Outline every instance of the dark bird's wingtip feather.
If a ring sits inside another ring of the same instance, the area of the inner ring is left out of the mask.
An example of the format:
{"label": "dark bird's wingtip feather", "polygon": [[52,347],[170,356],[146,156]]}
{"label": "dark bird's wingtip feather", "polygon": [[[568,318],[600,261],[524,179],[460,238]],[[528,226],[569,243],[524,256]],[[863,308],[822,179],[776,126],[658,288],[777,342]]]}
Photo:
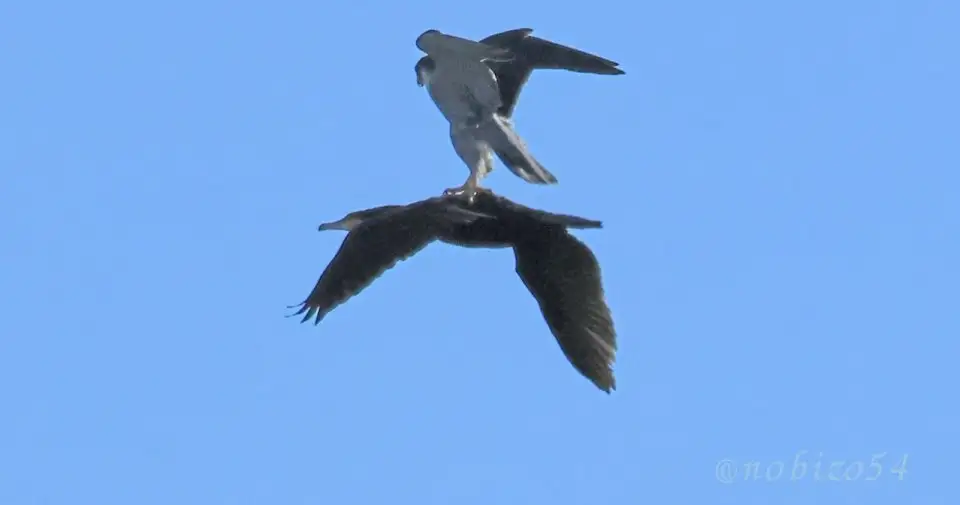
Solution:
{"label": "dark bird's wingtip feather", "polygon": [[608,395],[617,389],[616,388],[615,380],[611,375],[610,377],[601,379],[591,379],[595,386],[602,391]]}
{"label": "dark bird's wingtip feather", "polygon": [[566,220],[562,223],[569,229],[603,229],[603,221],[592,220],[576,216],[563,216]]}
{"label": "dark bird's wingtip feather", "polygon": [[627,73],[623,69],[619,68],[619,63],[611,61],[607,61],[605,65],[601,68],[597,68],[593,70],[595,72],[599,74],[608,75],[623,75]]}
{"label": "dark bird's wingtip feather", "polygon": [[[290,309],[300,307],[297,311],[286,315],[283,317],[288,318],[298,316],[304,314],[300,321],[301,324],[307,321],[319,311],[314,307],[310,307],[305,301],[295,305],[290,305],[285,308]],[[316,325],[322,317],[318,313],[314,324]]]}

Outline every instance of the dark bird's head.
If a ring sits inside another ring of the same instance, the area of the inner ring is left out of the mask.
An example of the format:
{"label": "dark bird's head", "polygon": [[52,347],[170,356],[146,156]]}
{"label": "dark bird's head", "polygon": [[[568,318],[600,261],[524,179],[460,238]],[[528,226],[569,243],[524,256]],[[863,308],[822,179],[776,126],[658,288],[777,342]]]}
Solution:
{"label": "dark bird's head", "polygon": [[339,220],[320,224],[318,228],[319,231],[336,230],[351,231],[361,224],[370,220],[375,219],[389,212],[403,206],[391,205],[352,212],[348,214]]}
{"label": "dark bird's head", "polygon": [[430,80],[435,69],[436,63],[430,56],[425,56],[418,60],[415,66],[415,69],[417,77],[417,82],[418,86],[422,87],[429,84]]}

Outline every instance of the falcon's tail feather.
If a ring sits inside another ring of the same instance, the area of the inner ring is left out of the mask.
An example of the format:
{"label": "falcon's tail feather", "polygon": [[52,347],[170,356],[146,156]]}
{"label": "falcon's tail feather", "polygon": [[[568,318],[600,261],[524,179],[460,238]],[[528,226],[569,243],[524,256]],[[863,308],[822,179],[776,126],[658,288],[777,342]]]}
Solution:
{"label": "falcon's tail feather", "polygon": [[507,168],[516,175],[529,183],[540,184],[557,184],[557,178],[539,163],[529,151],[522,138],[518,135],[509,121],[497,114],[493,114],[492,119],[483,122],[479,126],[483,140],[487,141]]}

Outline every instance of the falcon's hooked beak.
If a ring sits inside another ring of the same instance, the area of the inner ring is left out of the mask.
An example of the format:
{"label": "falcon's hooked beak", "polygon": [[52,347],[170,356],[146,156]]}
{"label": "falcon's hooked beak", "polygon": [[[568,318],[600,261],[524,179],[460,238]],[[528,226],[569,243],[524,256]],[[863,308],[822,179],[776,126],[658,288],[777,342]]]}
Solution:
{"label": "falcon's hooked beak", "polygon": [[415,69],[417,76],[417,83],[419,87],[423,87],[429,84],[431,80],[433,71],[426,63],[426,59],[424,58],[416,63]]}

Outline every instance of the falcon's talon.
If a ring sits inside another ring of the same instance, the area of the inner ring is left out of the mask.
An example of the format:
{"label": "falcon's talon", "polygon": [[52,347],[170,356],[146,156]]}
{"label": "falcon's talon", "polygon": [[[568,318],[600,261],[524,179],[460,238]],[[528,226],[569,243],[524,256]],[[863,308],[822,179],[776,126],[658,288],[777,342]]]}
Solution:
{"label": "falcon's talon", "polygon": [[468,182],[462,186],[459,187],[446,189],[443,193],[444,196],[452,196],[461,197],[467,200],[467,202],[471,204],[474,202],[475,196],[479,189],[472,187]]}

